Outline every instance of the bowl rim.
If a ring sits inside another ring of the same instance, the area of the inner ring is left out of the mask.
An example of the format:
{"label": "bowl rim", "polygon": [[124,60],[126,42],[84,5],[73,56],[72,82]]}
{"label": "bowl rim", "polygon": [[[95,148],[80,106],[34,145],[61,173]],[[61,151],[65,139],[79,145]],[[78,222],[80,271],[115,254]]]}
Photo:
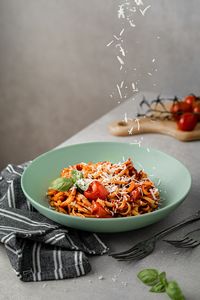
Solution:
{"label": "bowl rim", "polygon": [[[72,144],[55,148],[48,151],[36,157],[24,171],[21,178],[21,187],[27,199],[37,210],[37,205],[41,208],[58,216],[62,216],[64,218],[68,219],[81,220],[82,222],[86,221],[93,222],[117,222],[125,222],[132,219],[133,220],[147,218],[145,217],[150,216],[157,215],[168,210],[169,209],[174,207],[181,203],[188,195],[191,188],[192,182],[192,178],[190,173],[186,166],[180,161],[174,157],[162,151],[152,147],[144,147],[139,145],[126,142],[122,142],[98,141],[94,141],[90,142],[87,142]],[[82,218],[78,216],[74,216],[66,214],[63,214],[41,204],[32,198],[26,191],[24,184],[24,179],[32,164],[43,158],[45,156],[54,152],[63,151],[67,148],[75,147],[83,145],[92,145],[94,144],[117,144],[134,146],[144,150],[148,148],[150,153],[152,151],[157,152],[169,158],[174,160],[180,164],[185,170],[188,176],[188,187],[186,193],[177,201],[167,205],[167,206],[159,208],[154,211],[140,215],[123,217],[109,218],[92,218],[86,217]]]}

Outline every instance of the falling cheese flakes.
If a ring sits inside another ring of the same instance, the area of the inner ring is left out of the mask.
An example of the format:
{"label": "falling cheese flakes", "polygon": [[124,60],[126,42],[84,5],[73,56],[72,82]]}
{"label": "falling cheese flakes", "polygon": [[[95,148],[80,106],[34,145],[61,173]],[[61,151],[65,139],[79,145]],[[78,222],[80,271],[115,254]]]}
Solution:
{"label": "falling cheese flakes", "polygon": [[139,5],[144,5],[142,0],[135,0],[136,5],[141,6]]}
{"label": "falling cheese flakes", "polygon": [[152,6],[150,5],[148,5],[144,10],[140,9],[139,9],[142,15],[145,16],[146,11]]}
{"label": "falling cheese flakes", "polygon": [[123,18],[124,20],[125,16],[124,4],[120,4],[122,5],[119,5],[118,14],[118,18],[120,18],[118,19]]}
{"label": "falling cheese flakes", "polygon": [[117,85],[116,84],[117,88],[120,98],[122,99],[122,95],[121,90],[118,84]]}
{"label": "falling cheese flakes", "polygon": [[123,57],[124,55],[125,57],[125,51],[121,45],[122,44],[118,44],[114,47],[118,48],[119,46],[119,50]]}
{"label": "falling cheese flakes", "polygon": [[[138,12],[143,16],[145,16],[147,12],[151,7],[151,5],[149,5],[145,7],[143,1],[144,0],[134,0],[135,4],[136,5],[132,5],[129,0],[121,0],[120,6],[119,4],[118,6],[118,18],[121,19],[126,19],[121,21],[124,23],[126,20],[130,27],[134,28],[136,25],[134,21],[134,14]],[[117,59],[120,64],[120,70],[122,70],[125,65],[125,62],[123,58],[125,57],[128,52],[127,50],[122,47],[122,45],[123,41],[121,37],[124,33],[126,28],[122,28],[119,34],[118,35],[113,35],[114,40],[113,40],[106,45],[109,46],[113,44],[114,42],[116,49],[117,47],[120,54],[121,55],[117,55]],[[126,92],[124,96],[125,89],[124,91],[124,89],[128,87],[124,85],[124,80],[122,80],[121,83],[117,84],[117,88],[120,99],[118,102],[120,104],[122,98],[126,99],[127,95]],[[132,91],[134,92],[138,92],[137,83],[137,81],[131,83]],[[140,148],[143,137],[139,140],[134,140],[134,144],[138,144]],[[136,118],[135,121],[137,124],[137,130],[140,131],[140,120]],[[129,134],[133,134],[134,128],[136,126],[133,126],[129,128],[128,132]],[[155,69],[151,72],[146,73],[150,76],[153,76],[153,71],[157,73],[157,69],[153,68]],[[128,122],[127,112],[126,114],[125,112],[124,121]],[[152,57],[152,63],[155,63],[156,59]],[[150,150],[147,146],[147,152],[150,152]],[[127,71],[125,67],[124,72],[125,74]],[[160,39],[159,35],[156,39]],[[138,69],[134,68],[133,70],[135,71]],[[152,86],[156,86],[155,82]]]}
{"label": "falling cheese flakes", "polygon": [[129,20],[129,23],[131,27],[136,27],[135,22],[134,24],[132,20]]}
{"label": "falling cheese flakes", "polygon": [[124,62],[120,56],[117,56],[117,58],[121,65],[124,65]]}
{"label": "falling cheese flakes", "polygon": [[128,120],[127,113],[125,113],[124,118],[124,122],[127,123],[128,123]]}
{"label": "falling cheese flakes", "polygon": [[132,126],[128,131],[129,135],[132,135],[133,133],[134,127]]}
{"label": "falling cheese flakes", "polygon": [[112,45],[113,42],[115,42],[113,40],[106,45],[108,48],[111,44]]}
{"label": "falling cheese flakes", "polygon": [[137,117],[135,120],[136,124],[137,122],[137,128],[139,132],[140,130],[140,121]]}
{"label": "falling cheese flakes", "polygon": [[124,27],[119,34],[121,37],[124,32]]}

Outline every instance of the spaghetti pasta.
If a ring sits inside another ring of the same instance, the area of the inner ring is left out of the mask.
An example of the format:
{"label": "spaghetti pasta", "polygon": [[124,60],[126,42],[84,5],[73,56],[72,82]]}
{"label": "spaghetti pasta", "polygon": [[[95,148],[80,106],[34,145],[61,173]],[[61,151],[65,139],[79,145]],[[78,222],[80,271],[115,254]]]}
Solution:
{"label": "spaghetti pasta", "polygon": [[160,198],[158,190],[143,170],[137,171],[130,158],[126,161],[118,163],[112,163],[108,161],[93,163],[81,163],[62,169],[59,180],[57,179],[48,190],[47,194],[50,206],[57,211],[66,214],[76,216],[94,218],[123,217],[140,215],[154,211],[158,208],[159,198]]}

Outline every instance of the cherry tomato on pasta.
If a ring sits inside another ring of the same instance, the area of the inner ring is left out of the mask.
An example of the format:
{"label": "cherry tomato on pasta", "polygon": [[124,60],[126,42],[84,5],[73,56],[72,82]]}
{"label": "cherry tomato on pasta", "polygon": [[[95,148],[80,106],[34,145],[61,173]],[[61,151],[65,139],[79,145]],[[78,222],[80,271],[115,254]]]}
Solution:
{"label": "cherry tomato on pasta", "polygon": [[189,113],[184,113],[179,120],[177,124],[179,129],[183,131],[192,131],[195,127],[198,121],[197,116],[193,113],[187,112]]}
{"label": "cherry tomato on pasta", "polygon": [[84,196],[90,200],[97,200],[98,198],[104,200],[106,199],[109,193],[105,187],[98,181],[93,181],[89,186],[87,190],[84,192]]}
{"label": "cherry tomato on pasta", "polygon": [[98,202],[94,201],[92,203],[92,214],[96,216],[98,218],[110,218],[113,216],[107,212]]}

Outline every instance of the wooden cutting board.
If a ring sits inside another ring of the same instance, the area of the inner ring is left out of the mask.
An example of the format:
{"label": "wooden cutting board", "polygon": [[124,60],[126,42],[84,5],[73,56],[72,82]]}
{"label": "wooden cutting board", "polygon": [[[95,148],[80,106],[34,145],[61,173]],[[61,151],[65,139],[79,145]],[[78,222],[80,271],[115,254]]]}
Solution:
{"label": "wooden cutting board", "polygon": [[116,136],[127,136],[148,133],[158,133],[162,134],[169,135],[177,139],[182,141],[186,141],[199,140],[200,138],[200,123],[198,123],[194,130],[189,132],[179,130],[175,121],[169,120],[161,120],[159,119],[153,120],[149,118],[138,118],[132,120],[128,119],[126,123],[123,119],[123,121],[116,121],[110,124],[109,125],[109,129],[110,133]]}

